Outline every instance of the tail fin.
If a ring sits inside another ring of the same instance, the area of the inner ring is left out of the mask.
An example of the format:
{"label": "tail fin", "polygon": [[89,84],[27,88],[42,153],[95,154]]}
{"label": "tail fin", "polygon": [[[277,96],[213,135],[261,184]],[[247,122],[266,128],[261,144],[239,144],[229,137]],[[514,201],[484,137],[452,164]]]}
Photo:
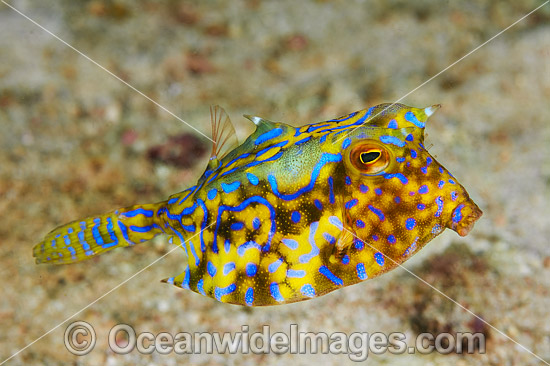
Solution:
{"label": "tail fin", "polygon": [[88,259],[116,248],[130,246],[147,241],[162,233],[159,216],[161,208],[165,206],[166,202],[132,206],[100,215],[74,221],[59,227],[47,234],[45,238],[33,248],[33,255],[36,259],[36,263],[68,264]]}

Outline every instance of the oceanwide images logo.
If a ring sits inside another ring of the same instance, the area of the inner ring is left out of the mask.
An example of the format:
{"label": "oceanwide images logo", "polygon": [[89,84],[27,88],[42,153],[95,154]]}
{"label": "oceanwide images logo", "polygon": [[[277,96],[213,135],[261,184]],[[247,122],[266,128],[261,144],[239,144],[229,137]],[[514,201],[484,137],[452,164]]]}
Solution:
{"label": "oceanwide images logo", "polygon": [[[288,332],[271,332],[270,326],[264,325],[261,331],[251,332],[248,325],[243,325],[240,332],[231,333],[205,332],[181,332],[174,334],[167,332],[154,333],[148,332],[137,333],[133,327],[127,324],[119,324],[111,328],[107,336],[109,349],[118,354],[127,354],[131,352],[169,354],[221,354],[225,353],[282,354],[286,353],[297,354],[347,354],[351,361],[365,361],[370,354],[380,354],[388,352],[393,354],[416,353],[426,354],[436,352],[443,354],[452,353],[485,353],[485,336],[481,333],[441,333],[436,335],[429,333],[420,334],[413,340],[407,343],[407,336],[399,331],[387,334],[380,332],[371,333],[363,332],[356,332],[349,334],[341,332],[301,332],[297,324],[290,324]],[[94,329],[89,323],[78,321],[68,325],[64,335],[64,341],[67,348],[73,354],[82,356],[92,351],[96,344],[97,337]]]}

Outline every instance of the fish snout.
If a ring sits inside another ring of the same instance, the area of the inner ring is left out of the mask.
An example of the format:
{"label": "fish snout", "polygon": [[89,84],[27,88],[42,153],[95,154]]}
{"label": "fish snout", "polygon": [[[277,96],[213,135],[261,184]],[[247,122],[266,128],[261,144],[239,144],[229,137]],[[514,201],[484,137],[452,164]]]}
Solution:
{"label": "fish snout", "polygon": [[458,205],[452,212],[451,219],[450,228],[455,231],[461,236],[466,236],[472,229],[476,221],[481,217],[483,213],[475,203],[470,200],[468,200]]}

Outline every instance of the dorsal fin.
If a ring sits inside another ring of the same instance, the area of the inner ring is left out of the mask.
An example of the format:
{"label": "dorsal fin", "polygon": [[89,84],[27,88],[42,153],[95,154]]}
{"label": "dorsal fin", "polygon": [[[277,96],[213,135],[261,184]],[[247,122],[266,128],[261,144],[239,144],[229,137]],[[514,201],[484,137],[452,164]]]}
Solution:
{"label": "dorsal fin", "polygon": [[277,127],[276,123],[257,116],[254,116],[245,114],[243,116],[251,121],[257,126],[257,130],[264,131],[266,131]]}
{"label": "dorsal fin", "polygon": [[238,146],[238,141],[234,127],[229,117],[223,108],[218,105],[210,107],[213,145],[210,160],[220,160],[230,151]]}

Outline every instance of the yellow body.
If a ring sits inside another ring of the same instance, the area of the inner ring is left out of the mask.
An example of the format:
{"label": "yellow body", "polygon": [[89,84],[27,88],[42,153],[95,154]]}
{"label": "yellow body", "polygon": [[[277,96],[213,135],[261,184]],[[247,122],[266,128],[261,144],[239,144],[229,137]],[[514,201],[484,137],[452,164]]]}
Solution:
{"label": "yellow body", "polygon": [[119,246],[128,246],[164,233],[183,246],[189,257],[187,269],[178,276],[163,281],[230,303],[253,306],[281,304],[304,300],[377,276],[392,269],[407,259],[447,227],[465,236],[482,213],[465,190],[428,152],[423,145],[425,121],[439,106],[420,109],[397,105],[381,105],[332,120],[295,128],[283,123],[275,123],[256,117],[249,117],[258,127],[244,143],[218,158],[215,153],[197,185],[158,204],[135,206],[66,225],[54,230],[34,250],[38,262],[69,263],[82,260]]}

